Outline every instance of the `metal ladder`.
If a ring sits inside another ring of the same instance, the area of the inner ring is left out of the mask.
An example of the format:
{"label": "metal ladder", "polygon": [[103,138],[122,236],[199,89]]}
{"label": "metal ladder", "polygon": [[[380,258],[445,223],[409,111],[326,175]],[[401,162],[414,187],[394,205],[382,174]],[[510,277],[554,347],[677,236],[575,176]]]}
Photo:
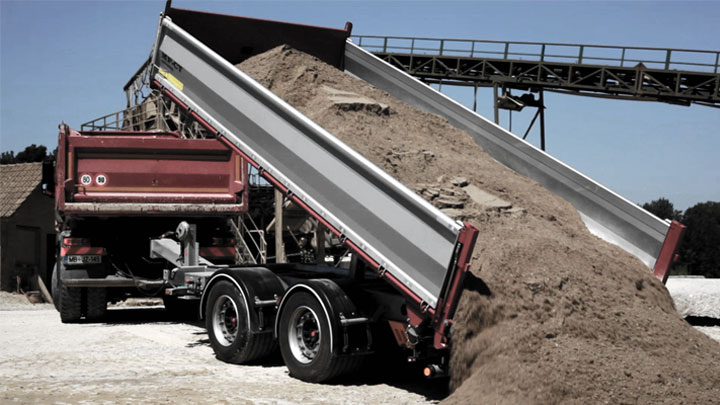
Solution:
{"label": "metal ladder", "polygon": [[[234,218],[228,218],[227,222],[236,241],[235,247],[236,253],[236,262],[240,264],[264,264],[267,260],[267,247],[265,239],[265,232],[259,229],[250,215],[244,214]],[[251,241],[252,246],[257,253],[253,254],[247,241]],[[246,222],[248,222],[252,228],[247,226]],[[253,235],[257,234],[257,240]]]}

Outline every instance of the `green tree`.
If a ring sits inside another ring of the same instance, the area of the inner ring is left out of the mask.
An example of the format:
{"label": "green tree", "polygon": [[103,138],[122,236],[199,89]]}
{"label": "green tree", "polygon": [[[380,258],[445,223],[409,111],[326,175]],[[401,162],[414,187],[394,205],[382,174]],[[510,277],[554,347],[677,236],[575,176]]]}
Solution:
{"label": "green tree", "polygon": [[676,220],[680,221],[682,217],[682,212],[679,210],[675,210],[673,204],[667,199],[663,197],[641,205],[644,209],[652,213],[661,219],[665,219]]}
{"label": "green tree", "polygon": [[709,201],[704,203],[699,203],[687,209],[683,216],[683,222],[687,227],[680,250],[681,262],[686,265],[689,274],[700,275],[707,277],[720,277],[720,202]]}
{"label": "green tree", "polygon": [[11,164],[16,163],[16,159],[13,151],[5,151],[0,154],[0,164]]}
{"label": "green tree", "polygon": [[47,146],[33,144],[28,146],[22,151],[15,155],[14,151],[6,151],[1,153],[0,158],[0,164],[11,164],[22,163],[41,162],[45,160],[56,160],[57,148],[55,148],[49,156],[47,153]]}
{"label": "green tree", "polygon": [[37,145],[33,144],[27,147],[26,147],[24,151],[18,153],[16,157],[17,163],[22,163],[41,162],[46,158],[47,154],[47,147],[43,145]]}

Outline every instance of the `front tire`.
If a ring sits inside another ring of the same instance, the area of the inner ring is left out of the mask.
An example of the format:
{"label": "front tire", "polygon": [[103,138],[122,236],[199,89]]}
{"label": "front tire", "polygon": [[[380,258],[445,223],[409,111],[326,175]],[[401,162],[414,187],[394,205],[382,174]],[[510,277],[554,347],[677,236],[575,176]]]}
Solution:
{"label": "front tire", "polygon": [[339,342],[335,341],[331,351],[331,322],[319,301],[309,293],[302,291],[294,294],[289,297],[280,315],[278,337],[281,354],[292,376],[304,381],[316,383],[331,380],[353,371],[360,362],[359,358],[351,356],[342,356],[337,354]]}
{"label": "front tire", "polygon": [[212,287],[208,297],[206,309],[206,327],[208,331],[209,339],[217,358],[225,362],[239,364],[246,363],[263,357],[273,351],[275,345],[272,333],[253,333],[250,329],[247,305],[237,287],[228,281],[220,281]]}

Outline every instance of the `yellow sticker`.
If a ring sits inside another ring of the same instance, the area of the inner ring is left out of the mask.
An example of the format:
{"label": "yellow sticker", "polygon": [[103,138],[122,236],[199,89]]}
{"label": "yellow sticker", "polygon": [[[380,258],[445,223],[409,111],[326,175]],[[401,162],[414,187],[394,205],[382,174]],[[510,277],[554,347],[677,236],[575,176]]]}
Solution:
{"label": "yellow sticker", "polygon": [[169,80],[172,85],[173,85],[181,91],[182,91],[184,86],[182,82],[177,79],[174,75],[161,69],[159,69],[159,73]]}

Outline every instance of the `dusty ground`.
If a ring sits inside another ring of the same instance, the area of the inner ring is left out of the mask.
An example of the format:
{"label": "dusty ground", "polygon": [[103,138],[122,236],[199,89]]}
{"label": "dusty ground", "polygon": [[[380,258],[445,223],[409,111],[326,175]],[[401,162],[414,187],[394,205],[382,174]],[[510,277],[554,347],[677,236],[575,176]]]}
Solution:
{"label": "dusty ground", "polygon": [[720,279],[707,279],[700,277],[681,277],[670,277],[667,282],[666,286],[674,301],[677,311],[683,316],[706,317],[720,319]]}
{"label": "dusty ground", "polygon": [[129,307],[111,309],[109,322],[102,324],[62,324],[57,313],[50,304],[33,305],[23,302],[24,297],[0,292],[0,403],[95,403],[164,404],[168,403],[251,404],[290,404],[385,403],[400,404],[431,403],[445,395],[444,390],[419,379],[396,379],[389,384],[382,384],[372,377],[346,384],[330,385],[308,384],[289,377],[279,358],[262,365],[241,366],[227,364],[215,359],[204,328],[197,324],[169,321],[162,307]]}
{"label": "dusty ground", "polygon": [[[50,304],[30,304],[24,296],[0,292],[0,380],[0,403],[187,403],[191,402],[281,404],[304,403],[432,403],[445,397],[444,382],[437,381],[428,386],[424,380],[402,379],[387,385],[368,380],[346,385],[324,385],[303,383],[288,376],[279,359],[273,360],[264,365],[242,366],[225,364],[215,359],[207,342],[207,335],[203,327],[196,323],[175,322],[168,319],[161,306],[149,301],[127,303],[110,311],[111,318],[109,323],[66,325],[61,323],[57,313]],[[697,329],[720,342],[720,327],[699,327]]]}
{"label": "dusty ground", "polygon": [[694,327],[719,342],[720,342],[720,279],[706,279],[701,277],[687,276],[673,276],[668,279],[666,286],[673,299],[676,309],[683,317],[687,317],[692,322],[710,324],[705,326],[696,326]]}

